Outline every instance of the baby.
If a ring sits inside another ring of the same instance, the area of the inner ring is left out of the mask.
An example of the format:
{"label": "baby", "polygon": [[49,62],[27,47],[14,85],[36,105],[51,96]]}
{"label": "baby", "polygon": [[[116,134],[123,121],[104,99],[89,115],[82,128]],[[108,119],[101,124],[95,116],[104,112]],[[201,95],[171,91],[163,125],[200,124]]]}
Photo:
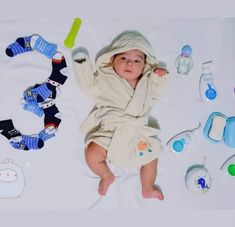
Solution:
{"label": "baby", "polygon": [[161,63],[155,58],[152,47],[143,35],[134,31],[127,31],[120,34],[98,57],[96,61],[96,70],[94,70],[88,55],[85,51],[79,50],[73,54],[75,72],[78,84],[83,91],[95,101],[95,107],[80,127],[85,137],[85,155],[86,161],[91,170],[101,178],[99,185],[98,192],[101,195],[105,195],[109,187],[113,182],[115,178],[106,161],[108,160],[117,166],[123,168],[139,168],[142,188],[142,196],[145,198],[156,198],[163,201],[164,196],[160,189],[155,185],[155,181],[157,173],[157,164],[159,152],[161,151],[161,146],[157,136],[158,130],[158,126],[151,123],[149,113],[155,101],[159,100],[160,96],[166,88],[169,76],[165,64]]}

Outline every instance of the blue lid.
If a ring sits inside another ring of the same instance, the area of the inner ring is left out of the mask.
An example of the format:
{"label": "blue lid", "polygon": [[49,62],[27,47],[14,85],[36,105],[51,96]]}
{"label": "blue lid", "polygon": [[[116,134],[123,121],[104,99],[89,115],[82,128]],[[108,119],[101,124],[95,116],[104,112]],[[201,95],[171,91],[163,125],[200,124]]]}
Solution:
{"label": "blue lid", "polygon": [[183,139],[181,140],[176,140],[173,144],[173,149],[175,152],[179,152],[183,151],[184,147],[185,140]]}
{"label": "blue lid", "polygon": [[186,45],[182,47],[181,54],[188,55],[188,56],[192,54],[192,50],[191,46],[187,45]]}
{"label": "blue lid", "polygon": [[217,94],[216,90],[212,88],[210,84],[208,84],[208,88],[205,93],[205,96],[210,100],[212,100],[216,98]]}

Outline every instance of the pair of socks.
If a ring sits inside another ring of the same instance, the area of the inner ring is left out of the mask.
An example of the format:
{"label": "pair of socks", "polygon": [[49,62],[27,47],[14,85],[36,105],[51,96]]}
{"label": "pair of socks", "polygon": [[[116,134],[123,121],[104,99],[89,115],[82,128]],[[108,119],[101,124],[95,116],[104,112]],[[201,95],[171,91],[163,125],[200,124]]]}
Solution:
{"label": "pair of socks", "polygon": [[[64,84],[67,79],[66,73],[67,65],[64,56],[58,52],[52,59],[52,72],[47,81],[41,84],[37,84],[33,87],[27,89],[24,93],[24,109],[32,112],[36,114],[41,117],[44,114],[44,126],[46,130],[49,126],[53,126],[56,130],[61,122],[60,113],[53,100],[56,98],[58,89],[60,86]],[[42,135],[43,141],[46,136],[47,139],[53,137],[44,131],[39,135]]]}
{"label": "pair of socks", "polygon": [[15,128],[11,119],[7,119],[9,120],[4,120],[0,121],[0,133],[9,140],[11,145],[15,148],[21,150],[39,149],[43,147],[44,146],[44,142],[41,138],[32,136],[23,135],[16,129]]}
{"label": "pair of socks", "polygon": [[6,52],[7,56],[12,57],[16,56],[16,55],[34,50],[36,50],[41,53],[45,55],[47,57],[51,59],[53,56],[57,51],[57,45],[53,43],[50,43],[44,39],[39,35],[30,35],[32,36],[21,37],[17,38],[15,42],[11,43],[6,49]]}
{"label": "pair of socks", "polygon": [[33,104],[40,103],[50,101],[53,99],[55,99],[57,94],[57,90],[59,86],[64,84],[67,79],[67,75],[62,74],[66,72],[67,66],[65,59],[63,55],[61,55],[59,60],[57,59],[52,58],[52,72],[47,81],[43,83],[39,84],[34,85],[36,86],[30,87],[24,91],[24,98],[27,103],[35,103]]}

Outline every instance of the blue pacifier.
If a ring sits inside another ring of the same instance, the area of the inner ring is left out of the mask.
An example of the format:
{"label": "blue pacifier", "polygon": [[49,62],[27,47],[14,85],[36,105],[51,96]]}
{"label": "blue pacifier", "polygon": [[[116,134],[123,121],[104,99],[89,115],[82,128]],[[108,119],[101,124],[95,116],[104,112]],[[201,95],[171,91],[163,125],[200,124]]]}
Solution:
{"label": "blue pacifier", "polygon": [[216,98],[217,94],[216,90],[212,88],[210,84],[208,84],[208,88],[205,93],[205,96],[210,100],[212,100]]}
{"label": "blue pacifier", "polygon": [[175,152],[179,152],[183,151],[185,142],[185,139],[180,139],[182,140],[177,140],[174,142],[173,143],[172,147],[173,145],[173,149]]}

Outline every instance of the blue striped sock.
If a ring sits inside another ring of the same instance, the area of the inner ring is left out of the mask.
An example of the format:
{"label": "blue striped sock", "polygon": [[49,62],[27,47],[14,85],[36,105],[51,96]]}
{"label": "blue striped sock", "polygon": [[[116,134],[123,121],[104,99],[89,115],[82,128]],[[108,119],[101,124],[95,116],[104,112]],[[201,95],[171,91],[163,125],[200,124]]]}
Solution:
{"label": "blue striped sock", "polygon": [[46,129],[45,129],[41,131],[40,131],[38,135],[40,139],[41,138],[44,142],[45,141],[55,136],[55,133],[48,133]]}
{"label": "blue striped sock", "polygon": [[30,103],[26,102],[25,104],[24,102],[23,109],[28,111],[31,112],[35,113],[37,116],[41,117],[44,113],[42,108],[40,108],[38,104],[36,104],[33,102]]}
{"label": "blue striped sock", "polygon": [[34,35],[32,36],[33,38],[31,44],[32,44],[32,48],[43,54],[50,59],[51,59],[56,52],[57,50],[57,45],[53,43],[50,43],[43,38],[39,35]]}
{"label": "blue striped sock", "polygon": [[27,36],[29,37],[21,37],[17,38],[15,42],[9,45],[6,49],[6,53],[9,57],[13,57],[17,55],[18,54],[20,54],[26,52],[34,50],[31,48],[30,41],[31,36]]}
{"label": "blue striped sock", "polygon": [[24,91],[24,99],[29,103],[36,103],[34,104],[45,101],[48,98],[52,95],[52,91],[49,89],[48,88],[47,83],[42,83],[42,84],[34,86],[33,88],[31,87]]}
{"label": "blue striped sock", "polygon": [[44,144],[43,140],[37,137],[22,135],[21,137],[21,141],[19,142],[17,142],[13,140],[10,141],[10,143],[14,148],[22,150],[39,149],[43,147],[44,145]]}

